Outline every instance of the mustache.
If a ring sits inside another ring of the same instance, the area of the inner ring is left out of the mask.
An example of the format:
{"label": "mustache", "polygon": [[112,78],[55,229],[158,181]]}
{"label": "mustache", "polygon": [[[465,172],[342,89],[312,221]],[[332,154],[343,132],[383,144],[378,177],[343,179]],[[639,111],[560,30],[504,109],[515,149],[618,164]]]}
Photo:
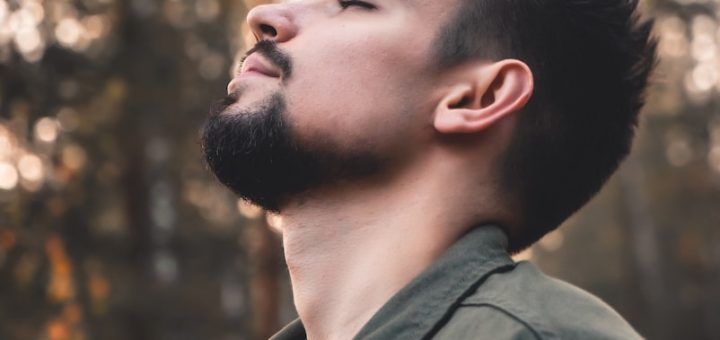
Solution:
{"label": "mustache", "polygon": [[282,77],[284,81],[290,78],[292,74],[292,64],[289,56],[278,48],[276,41],[266,40],[261,40],[255,44],[255,46],[246,52],[245,56],[241,60],[241,65],[247,57],[254,53],[259,53],[279,68]]}

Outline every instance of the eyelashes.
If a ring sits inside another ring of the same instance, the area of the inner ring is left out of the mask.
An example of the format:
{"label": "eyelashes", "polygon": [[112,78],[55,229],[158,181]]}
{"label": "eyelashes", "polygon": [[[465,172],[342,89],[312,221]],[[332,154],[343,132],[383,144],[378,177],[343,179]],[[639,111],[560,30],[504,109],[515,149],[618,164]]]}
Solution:
{"label": "eyelashes", "polygon": [[368,2],[356,0],[339,0],[338,2],[341,8],[346,9],[353,6],[359,7],[367,10],[371,10],[376,9],[376,7]]}

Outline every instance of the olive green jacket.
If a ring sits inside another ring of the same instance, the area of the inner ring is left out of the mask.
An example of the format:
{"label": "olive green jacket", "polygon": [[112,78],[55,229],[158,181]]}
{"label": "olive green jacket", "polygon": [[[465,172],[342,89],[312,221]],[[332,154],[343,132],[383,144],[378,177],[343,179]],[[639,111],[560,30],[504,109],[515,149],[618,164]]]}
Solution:
{"label": "olive green jacket", "polygon": [[[508,237],[496,226],[487,225],[472,229],[456,242],[433,264],[390,299],[363,327],[352,339],[446,339],[450,340],[481,339],[634,339],[641,338],[626,321],[611,308],[598,298],[576,287],[545,275],[529,262],[514,262],[506,251]],[[305,331],[300,320],[296,319],[273,336],[270,340],[305,340]]]}

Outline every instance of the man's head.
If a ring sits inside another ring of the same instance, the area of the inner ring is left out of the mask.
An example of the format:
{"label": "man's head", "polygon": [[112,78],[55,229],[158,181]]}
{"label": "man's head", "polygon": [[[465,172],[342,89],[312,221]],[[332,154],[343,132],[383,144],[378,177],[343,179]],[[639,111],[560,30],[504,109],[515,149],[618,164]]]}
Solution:
{"label": "man's head", "polygon": [[430,116],[439,96],[428,97],[435,85],[439,67],[431,57],[433,50],[431,43],[441,23],[439,16],[447,16],[450,10],[435,0],[356,2],[332,0],[305,0],[255,7],[248,15],[248,22],[259,43],[247,56],[239,73],[228,87],[229,97],[213,110],[204,134],[204,148],[208,163],[220,180],[239,195],[270,210],[280,210],[284,203],[307,191],[332,185],[391,176],[421,151],[420,142],[432,131]]}
{"label": "man's head", "polygon": [[398,176],[431,153],[461,154],[468,161],[457,166],[473,167],[480,164],[491,169],[489,178],[477,178],[477,182],[495,183],[496,196],[515,216],[508,223],[511,251],[521,250],[558,225],[596,193],[628,151],[649,72],[654,64],[654,43],[648,41],[650,25],[637,25],[635,14],[636,1],[628,0],[368,0],[364,2],[341,0],[303,0],[256,8],[247,17],[253,30],[260,43],[244,64],[243,72],[230,83],[228,100],[213,111],[202,140],[208,163],[220,180],[241,196],[268,209],[281,210],[285,202],[324,187],[377,181]]}

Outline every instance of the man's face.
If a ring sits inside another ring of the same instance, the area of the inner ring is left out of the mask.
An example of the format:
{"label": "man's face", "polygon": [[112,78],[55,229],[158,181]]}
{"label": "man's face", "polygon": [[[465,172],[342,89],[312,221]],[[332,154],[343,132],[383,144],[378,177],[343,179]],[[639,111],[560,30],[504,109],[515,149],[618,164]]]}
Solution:
{"label": "man's face", "polygon": [[339,182],[356,181],[393,173],[410,163],[433,133],[431,114],[439,99],[434,92],[439,71],[434,58],[432,43],[455,3],[435,0],[368,0],[363,3],[333,0],[300,0],[277,5],[260,6],[249,13],[248,20],[256,36],[262,40],[272,40],[274,44],[263,43],[246,60],[240,72],[229,86],[230,97],[212,114],[204,133],[203,144],[208,163],[219,179],[239,195],[268,209],[279,210],[283,201],[298,193]]}

